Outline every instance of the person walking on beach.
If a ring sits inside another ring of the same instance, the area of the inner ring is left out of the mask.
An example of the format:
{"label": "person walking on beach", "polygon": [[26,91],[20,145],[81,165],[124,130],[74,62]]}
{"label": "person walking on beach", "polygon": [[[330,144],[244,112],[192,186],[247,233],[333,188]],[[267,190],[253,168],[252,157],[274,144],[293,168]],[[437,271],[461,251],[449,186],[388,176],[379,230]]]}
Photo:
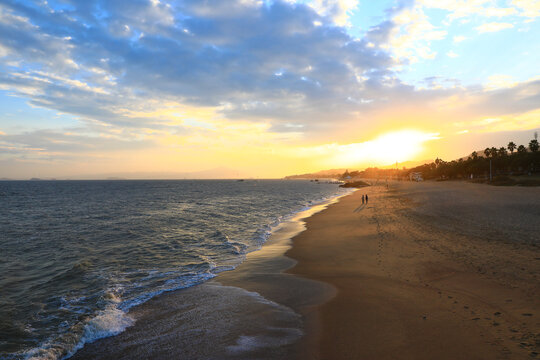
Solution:
{"label": "person walking on beach", "polygon": [[362,204],[364,204],[365,199],[365,195],[362,195]]}
{"label": "person walking on beach", "polygon": [[366,205],[368,202],[368,196],[366,193],[365,198]]}

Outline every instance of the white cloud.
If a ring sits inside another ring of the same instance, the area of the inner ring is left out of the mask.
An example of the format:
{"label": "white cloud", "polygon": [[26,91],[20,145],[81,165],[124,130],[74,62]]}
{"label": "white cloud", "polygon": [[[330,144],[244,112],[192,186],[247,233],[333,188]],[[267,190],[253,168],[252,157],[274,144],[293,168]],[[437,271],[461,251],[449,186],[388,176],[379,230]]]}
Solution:
{"label": "white cloud", "polygon": [[[540,2],[537,0],[512,0],[512,6],[507,7],[499,6],[492,0],[420,0],[418,4],[423,7],[444,10],[450,12],[447,16],[449,22],[460,18],[462,23],[469,22],[471,18],[475,16],[484,17],[496,17],[501,18],[518,15],[526,16],[536,13],[540,10]],[[516,7],[522,7],[521,14]]]}
{"label": "white cloud", "polygon": [[521,15],[527,17],[533,18],[536,17],[540,17],[540,1],[536,0],[512,0],[512,4],[519,8],[521,11]]}
{"label": "white cloud", "polygon": [[483,17],[490,17],[505,18],[513,16],[521,16],[531,18],[540,17],[540,0],[510,0],[510,6],[498,6],[496,2],[491,0],[419,0],[418,5],[427,8],[440,9],[450,12],[447,16],[449,21],[460,19],[462,23],[468,23],[474,16]]}
{"label": "white cloud", "polygon": [[5,47],[0,44],[0,58],[7,56],[9,53],[9,52],[8,48]]}
{"label": "white cloud", "polygon": [[467,39],[467,37],[463,36],[454,36],[453,38],[453,42],[455,43],[459,43]]}
{"label": "white cloud", "polygon": [[447,37],[447,31],[438,28],[431,24],[428,17],[420,7],[415,7],[411,8],[406,8],[398,12],[392,19],[394,27],[391,31],[389,40],[387,45],[382,45],[394,53],[398,58],[407,59],[411,62],[416,62],[420,59],[434,59],[437,54],[431,47],[431,42],[442,40]]}
{"label": "white cloud", "polygon": [[[292,4],[306,4],[316,11],[321,16],[330,18],[337,26],[348,26],[350,25],[348,21],[351,13],[353,11],[359,6],[359,0],[283,0],[286,2]],[[251,1],[253,0],[246,0]]]}
{"label": "white cloud", "polygon": [[491,8],[485,8],[483,11],[483,15],[487,17],[503,17],[512,15],[517,14],[517,10],[513,7],[503,8],[489,7]]}
{"label": "white cloud", "polygon": [[490,91],[499,89],[515,87],[518,83],[519,82],[516,82],[512,76],[508,75],[500,74],[496,74],[498,75],[493,75],[488,77],[488,82],[484,85],[484,89]]}
{"label": "white cloud", "polygon": [[513,28],[514,26],[513,24],[509,23],[504,23],[493,22],[489,23],[486,23],[479,26],[475,28],[479,33],[496,32],[506,29]]}
{"label": "white cloud", "polygon": [[448,18],[451,20],[465,18],[475,14],[483,15],[484,5],[488,4],[492,1],[488,0],[420,0],[419,4],[427,8],[432,8],[445,10],[449,12]]}
{"label": "white cloud", "polygon": [[452,58],[456,58],[460,56],[453,51],[449,51],[448,53],[447,51],[447,56]]}
{"label": "white cloud", "polygon": [[312,0],[307,3],[316,10],[320,15],[331,17],[335,24],[341,26],[345,26],[349,25],[348,20],[351,13],[353,11],[357,8],[359,4],[359,0]]}

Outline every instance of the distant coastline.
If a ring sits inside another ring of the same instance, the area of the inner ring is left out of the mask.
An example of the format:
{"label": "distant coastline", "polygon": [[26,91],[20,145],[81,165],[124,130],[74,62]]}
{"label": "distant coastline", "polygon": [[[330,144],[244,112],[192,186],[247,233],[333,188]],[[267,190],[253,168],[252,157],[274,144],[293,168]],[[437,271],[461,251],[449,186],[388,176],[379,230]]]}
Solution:
{"label": "distant coastline", "polygon": [[448,162],[438,158],[434,160],[412,167],[406,167],[404,162],[400,168],[397,162],[394,167],[369,167],[362,170],[356,170],[339,172],[341,169],[325,170],[314,173],[288,176],[284,179],[315,179],[323,177],[329,177],[348,182],[356,182],[366,179],[414,181],[434,180],[438,181],[455,180],[465,180],[473,182],[501,186],[540,186],[540,154],[538,142],[536,138],[529,142],[528,147],[511,142],[505,147],[489,147],[481,151],[474,151],[470,155]]}

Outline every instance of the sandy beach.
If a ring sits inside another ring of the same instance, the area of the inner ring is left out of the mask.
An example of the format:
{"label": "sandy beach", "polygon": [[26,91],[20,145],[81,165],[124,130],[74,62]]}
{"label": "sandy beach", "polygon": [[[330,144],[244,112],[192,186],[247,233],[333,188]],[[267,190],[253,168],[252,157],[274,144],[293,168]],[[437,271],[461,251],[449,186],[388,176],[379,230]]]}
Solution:
{"label": "sandy beach", "polygon": [[[540,335],[540,303],[538,299],[540,284],[540,188],[496,187],[458,182],[436,183],[380,183],[342,198],[324,210],[313,209],[304,222],[296,221],[276,231],[262,250],[250,254],[245,262],[235,270],[223,273],[208,283],[159,296],[129,312],[138,321],[122,334],[87,345],[75,355],[75,359],[183,358],[196,359],[513,359],[538,358]],[[200,306],[189,310],[184,306],[187,298],[197,298]],[[188,325],[202,319],[208,327],[196,330]],[[366,192],[370,197],[369,203],[362,206],[361,197]]]}
{"label": "sandy beach", "polygon": [[[391,183],[388,189],[384,185],[361,189],[325,211],[307,219],[307,230],[294,238],[294,246],[286,254],[300,262],[289,272],[334,285],[337,295],[319,308],[321,336],[318,356],[322,359],[520,359],[537,357],[540,338],[540,303],[538,299],[540,284],[540,188],[494,187],[457,182],[441,183]],[[361,193],[369,193],[369,204],[361,206]]]}

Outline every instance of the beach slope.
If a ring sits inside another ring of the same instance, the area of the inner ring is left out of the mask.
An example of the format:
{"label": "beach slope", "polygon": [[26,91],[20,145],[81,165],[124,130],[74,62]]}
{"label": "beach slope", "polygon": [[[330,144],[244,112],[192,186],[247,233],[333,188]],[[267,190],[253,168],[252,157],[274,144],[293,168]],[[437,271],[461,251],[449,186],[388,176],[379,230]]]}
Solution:
{"label": "beach slope", "polygon": [[[540,188],[502,188],[466,183],[392,183],[388,186],[374,186],[361,190],[307,219],[307,229],[293,239],[293,247],[286,254],[299,262],[288,272],[333,285],[338,292],[335,297],[318,308],[319,329],[310,333],[320,333],[316,357],[323,359],[521,359],[538,357],[540,326],[540,304],[538,300],[540,265]],[[369,204],[362,204],[361,197],[366,192],[370,197]]]}

